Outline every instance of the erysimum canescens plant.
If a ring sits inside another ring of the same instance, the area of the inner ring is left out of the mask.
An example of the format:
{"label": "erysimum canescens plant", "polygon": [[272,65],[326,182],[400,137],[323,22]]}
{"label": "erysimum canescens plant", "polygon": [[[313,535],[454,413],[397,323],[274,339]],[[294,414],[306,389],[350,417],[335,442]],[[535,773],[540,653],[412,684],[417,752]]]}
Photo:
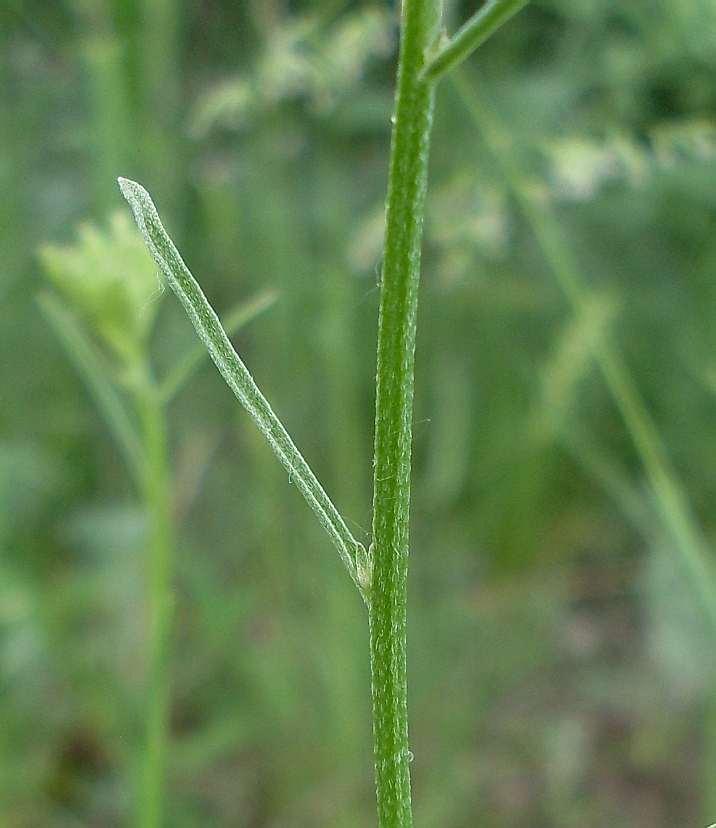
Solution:
{"label": "erysimum canescens plant", "polygon": [[412,824],[409,769],[406,667],[406,586],[408,554],[414,360],[421,244],[435,88],[439,79],[468,56],[502,24],[526,4],[527,0],[490,0],[451,38],[442,29],[440,0],[402,0],[400,45],[391,148],[378,333],[372,542],[368,551],[357,542],[234,350],[217,317],[165,231],[147,191],[137,183],[120,178],[120,187],[133,211],[145,243],[170,287],[177,295],[222,375],[251,416],[330,536],[369,609],[377,805],[380,828],[407,828]]}

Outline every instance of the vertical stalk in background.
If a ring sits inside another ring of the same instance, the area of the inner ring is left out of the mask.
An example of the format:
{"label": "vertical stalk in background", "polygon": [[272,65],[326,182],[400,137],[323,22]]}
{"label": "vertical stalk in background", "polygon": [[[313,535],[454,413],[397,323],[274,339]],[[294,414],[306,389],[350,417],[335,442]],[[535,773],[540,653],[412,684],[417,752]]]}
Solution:
{"label": "vertical stalk in background", "polygon": [[133,145],[132,128],[133,122],[129,112],[122,42],[115,29],[110,3],[105,0],[88,1],[74,0],[71,6],[79,33],[78,44],[89,92],[91,127],[89,137],[93,159],[93,185],[95,206],[104,212],[114,207],[116,196],[114,181],[121,170],[130,166]]}
{"label": "vertical stalk in background", "polygon": [[[711,548],[694,515],[686,492],[671,461],[658,429],[616,344],[608,338],[596,341],[587,335],[596,362],[638,455],[648,481],[653,515],[687,581],[712,633],[716,632],[716,569]],[[457,91],[496,161],[501,168],[508,186],[519,205],[556,279],[576,318],[582,322],[590,299],[590,290],[548,204],[537,202],[531,193],[514,152],[510,134],[499,122],[487,95],[475,78],[468,81],[460,71],[453,75]],[[716,805],[716,697],[711,696],[706,711],[704,777],[706,817],[712,819]]]}
{"label": "vertical stalk in background", "polygon": [[180,65],[181,61],[180,37],[184,11],[177,0],[139,0],[138,51],[141,75],[140,94],[141,155],[143,168],[151,172],[156,191],[160,192],[165,200],[175,205],[181,185],[180,143],[182,132],[180,119],[181,87]]}
{"label": "vertical stalk in background", "polygon": [[370,600],[370,637],[377,805],[380,828],[408,828],[412,825],[409,767],[406,667],[406,588],[408,549],[414,358],[423,217],[427,182],[429,146],[434,104],[434,84],[420,79],[425,53],[436,35],[439,18],[439,0],[403,0],[396,99],[392,135],[378,337],[375,436],[372,565]]}
{"label": "vertical stalk in background", "polygon": [[170,675],[169,669],[172,631],[173,603],[172,578],[174,542],[172,524],[172,511],[165,413],[158,388],[149,365],[145,364],[133,390],[135,407],[139,417],[140,430],[146,461],[139,476],[138,483],[149,517],[148,573],[148,654],[143,755],[139,770],[137,828],[160,828],[163,822],[164,796],[169,734]]}
{"label": "vertical stalk in background", "polygon": [[495,160],[501,168],[508,186],[524,215],[575,317],[581,323],[596,362],[642,464],[650,486],[655,515],[677,558],[712,629],[716,632],[716,575],[708,544],[691,510],[687,495],[672,464],[658,429],[618,348],[609,338],[593,339],[586,316],[591,300],[591,293],[549,204],[536,200],[515,157],[511,134],[500,124],[486,93],[475,78],[468,81],[459,69],[453,76],[456,89]]}
{"label": "vertical stalk in background", "polygon": [[[73,305],[89,319],[89,332],[79,320],[76,311],[48,290],[39,297],[40,306],[94,399],[122,453],[140,497],[148,525],[145,561],[146,618],[145,669],[141,730],[134,758],[134,825],[138,828],[160,828],[165,822],[165,790],[170,739],[171,672],[170,667],[174,601],[172,585],[174,558],[173,504],[167,429],[167,408],[179,389],[184,386],[207,352],[200,344],[178,361],[176,366],[159,384],[152,371],[148,343],[157,302],[149,304],[156,293],[155,268],[151,258],[136,257],[138,240],[133,232],[123,237],[124,222],[116,220],[109,238],[86,227],[80,234],[80,244],[70,248],[45,247],[41,253],[49,277],[73,299]],[[226,319],[227,329],[233,334],[276,298],[270,291],[235,309]],[[110,262],[105,272],[97,262]],[[88,332],[96,334],[96,343]]]}
{"label": "vertical stalk in background", "polygon": [[[147,523],[146,576],[146,641],[143,709],[147,716],[135,758],[135,824],[140,828],[158,828],[161,824],[168,730],[169,676],[169,656],[171,628],[171,589],[173,549],[172,508],[166,429],[166,385],[158,386],[151,367],[149,343],[158,307],[154,262],[145,252],[142,240],[126,215],[118,212],[110,218],[108,233],[88,224],[79,226],[77,243],[68,247],[44,246],[39,253],[49,278],[70,305],[50,291],[40,298],[43,310],[91,393],[121,449],[139,493]],[[179,380],[187,376],[186,359],[182,364]],[[170,389],[176,389],[176,379],[170,376]]]}

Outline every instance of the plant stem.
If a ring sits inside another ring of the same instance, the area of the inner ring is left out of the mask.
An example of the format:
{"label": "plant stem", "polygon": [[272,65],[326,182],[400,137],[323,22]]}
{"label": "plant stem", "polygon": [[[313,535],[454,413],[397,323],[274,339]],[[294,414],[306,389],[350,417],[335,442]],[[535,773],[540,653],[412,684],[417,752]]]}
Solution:
{"label": "plant stem", "polygon": [[409,768],[406,667],[406,589],[408,550],[414,359],[421,243],[434,99],[434,84],[420,79],[426,50],[433,39],[440,19],[436,0],[405,0],[402,7],[401,38],[389,177],[378,339],[375,434],[372,569],[370,604],[370,635],[377,803],[380,828],[409,828],[412,824]]}
{"label": "plant stem", "polygon": [[133,394],[140,422],[141,434],[147,461],[138,481],[150,520],[148,594],[148,677],[146,693],[146,724],[144,750],[139,787],[138,828],[160,828],[163,821],[163,806],[169,731],[170,675],[169,671],[173,610],[172,568],[174,546],[165,414],[157,387],[148,366],[142,366]]}

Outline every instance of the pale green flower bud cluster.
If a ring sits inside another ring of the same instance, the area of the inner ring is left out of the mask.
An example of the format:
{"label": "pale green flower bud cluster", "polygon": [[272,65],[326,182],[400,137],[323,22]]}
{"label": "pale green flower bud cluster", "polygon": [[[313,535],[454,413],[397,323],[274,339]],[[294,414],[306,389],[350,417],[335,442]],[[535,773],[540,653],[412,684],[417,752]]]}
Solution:
{"label": "pale green flower bud cluster", "polygon": [[122,366],[133,365],[144,353],[159,304],[156,300],[162,289],[156,274],[156,267],[128,213],[119,210],[110,217],[108,232],[88,223],[79,226],[77,243],[66,246],[45,245],[40,251],[40,257],[49,279],[68,303],[83,319],[96,337]]}

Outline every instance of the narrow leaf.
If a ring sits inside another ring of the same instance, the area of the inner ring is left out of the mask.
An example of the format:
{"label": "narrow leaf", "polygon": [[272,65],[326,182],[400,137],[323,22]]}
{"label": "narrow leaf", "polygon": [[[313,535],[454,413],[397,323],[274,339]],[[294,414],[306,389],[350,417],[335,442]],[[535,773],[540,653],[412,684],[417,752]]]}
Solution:
{"label": "narrow leaf", "polygon": [[335,545],[350,575],[367,603],[367,594],[358,577],[356,560],[363,547],[353,537],[342,518],[257,386],[245,365],[233,347],[215,312],[208,302],[199,285],[189,271],[163,226],[148,192],[140,184],[124,178],[118,178],[119,186],[132,211],[145,243],[167,282],[182,303],[196,331],[223,377],[239,401],[244,406],[295,483]]}

